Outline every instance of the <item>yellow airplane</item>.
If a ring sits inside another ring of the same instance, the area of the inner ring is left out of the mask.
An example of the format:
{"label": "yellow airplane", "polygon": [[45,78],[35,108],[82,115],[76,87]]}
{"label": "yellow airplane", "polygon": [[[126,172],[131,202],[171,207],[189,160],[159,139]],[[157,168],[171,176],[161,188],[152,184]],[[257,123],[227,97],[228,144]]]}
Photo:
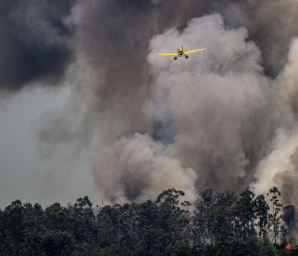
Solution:
{"label": "yellow airplane", "polygon": [[174,60],[177,60],[178,57],[183,57],[183,54],[186,59],[190,58],[189,57],[189,53],[197,52],[199,51],[206,50],[206,48],[199,49],[195,50],[190,50],[186,49],[186,51],[183,50],[183,46],[179,48],[177,48],[178,51],[173,52],[175,53],[167,53],[155,54],[158,55],[177,55],[174,58]]}

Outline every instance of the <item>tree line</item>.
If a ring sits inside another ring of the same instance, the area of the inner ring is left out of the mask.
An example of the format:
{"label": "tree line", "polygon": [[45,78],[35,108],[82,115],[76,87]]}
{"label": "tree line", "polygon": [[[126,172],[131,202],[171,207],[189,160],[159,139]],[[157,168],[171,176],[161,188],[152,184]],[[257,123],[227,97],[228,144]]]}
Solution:
{"label": "tree line", "polygon": [[162,192],[155,201],[150,200],[140,203],[129,203],[103,206],[96,215],[88,196],[77,199],[75,204],[63,207],[59,203],[55,203],[44,209],[38,204],[23,203],[17,199],[0,212],[0,256],[24,255],[37,256],[74,255],[167,255],[172,256],[177,255],[224,256],[251,256],[298,255],[298,250],[285,250],[285,243],[290,241],[295,244],[292,235],[297,227],[295,207],[291,205],[284,207],[280,202],[280,191],[274,186],[266,195],[256,195],[248,188],[237,197],[233,191],[222,191],[218,192],[208,189],[200,193],[200,200],[193,205],[188,201],[183,201],[184,192],[173,188]]}

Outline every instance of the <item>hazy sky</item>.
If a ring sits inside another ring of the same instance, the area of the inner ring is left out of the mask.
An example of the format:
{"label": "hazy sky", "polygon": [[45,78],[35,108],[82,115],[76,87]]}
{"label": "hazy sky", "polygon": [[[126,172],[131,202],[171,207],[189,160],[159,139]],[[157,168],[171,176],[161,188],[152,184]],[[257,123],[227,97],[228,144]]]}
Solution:
{"label": "hazy sky", "polygon": [[34,130],[35,123],[40,117],[44,113],[49,110],[57,110],[67,103],[71,91],[65,87],[54,92],[42,89],[28,90],[17,95],[5,105],[0,108],[0,195],[0,208],[4,208],[14,200],[19,199],[23,202],[37,202],[47,206],[57,201],[65,205],[70,201],[74,202],[78,198],[88,194],[93,199],[94,203],[98,203],[102,201],[96,194],[90,173],[90,166],[81,159],[73,164],[70,162],[66,163],[59,155],[54,158],[49,158],[45,159],[40,156],[34,134]]}

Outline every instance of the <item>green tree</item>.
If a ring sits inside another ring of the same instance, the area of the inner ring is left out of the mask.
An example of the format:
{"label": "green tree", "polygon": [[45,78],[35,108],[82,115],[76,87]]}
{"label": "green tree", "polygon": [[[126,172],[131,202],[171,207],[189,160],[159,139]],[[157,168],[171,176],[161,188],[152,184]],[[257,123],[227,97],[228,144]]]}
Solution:
{"label": "green tree", "polygon": [[239,239],[235,240],[228,240],[222,241],[217,244],[217,246],[219,253],[218,255],[227,256],[254,256],[252,251],[250,250],[248,246],[243,240]]}
{"label": "green tree", "polygon": [[258,256],[275,256],[275,250],[273,244],[268,240],[270,239],[265,238],[262,244],[260,249],[259,254]]}
{"label": "green tree", "polygon": [[181,210],[178,205],[180,204],[178,199],[180,196],[184,196],[184,192],[173,189],[164,190],[158,197],[155,203],[158,207],[157,215],[154,221],[154,228],[158,235],[154,237],[158,242],[157,246],[155,246],[155,251],[160,253],[164,253],[165,248],[172,246],[183,245],[187,244],[188,240],[183,237],[183,231],[186,225],[185,223],[181,222]]}
{"label": "green tree", "polygon": [[272,214],[269,215],[270,222],[273,227],[273,231],[272,229],[274,243],[276,244],[276,239],[278,238],[279,234],[285,231],[283,226],[281,224],[281,218],[279,212],[280,212],[283,205],[280,203],[280,199],[278,198],[282,195],[281,194],[277,187],[273,187],[267,194],[267,196],[271,196],[270,200],[272,203]]}
{"label": "green tree", "polygon": [[267,228],[269,224],[269,209],[270,209],[265,199],[264,195],[261,194],[256,197],[255,202],[256,215],[258,219],[258,223],[257,224],[259,231],[259,237],[261,237],[265,238],[267,235]]}
{"label": "green tree", "polygon": [[2,234],[3,240],[1,244],[1,252],[6,253],[9,255],[17,255],[17,254],[20,250],[23,240],[23,220],[24,214],[22,202],[19,200],[17,200],[13,202],[9,206],[5,208],[4,212],[2,214],[2,223],[1,228],[2,228],[1,232]]}
{"label": "green tree", "polygon": [[246,243],[249,249],[252,253],[252,255],[257,256],[258,256],[262,245],[262,240],[260,239],[258,239],[257,235],[253,235],[247,238]]}
{"label": "green tree", "polygon": [[41,247],[45,255],[50,256],[64,256],[71,255],[71,253],[73,249],[73,242],[71,236],[68,232],[63,232],[59,230],[54,230],[56,231],[48,231],[43,235],[41,243]]}
{"label": "green tree", "polygon": [[116,242],[117,240],[117,234],[115,226],[115,221],[114,208],[113,208],[109,205],[102,208],[97,217],[98,223],[98,231],[99,245],[102,247],[107,247],[111,246],[111,244]]}
{"label": "green tree", "polygon": [[61,206],[60,203],[56,202],[45,209],[44,223],[46,228],[52,230],[58,230],[62,231],[71,230],[72,225],[71,220],[71,215],[70,210],[66,208]]}
{"label": "green tree", "polygon": [[80,243],[85,242],[89,244],[89,246],[95,247],[96,246],[97,238],[97,225],[95,216],[92,208],[92,204],[89,199],[87,195],[83,198],[79,198],[74,205],[72,215],[72,220],[73,232],[75,237],[76,243]]}
{"label": "green tree", "polygon": [[255,234],[254,223],[254,222],[256,218],[256,204],[254,199],[255,195],[251,190],[247,189],[245,191],[240,194],[240,199],[236,204],[236,226],[237,236],[241,237],[245,242],[246,238]]}
{"label": "green tree", "polygon": [[203,192],[199,194],[203,200],[198,203],[197,212],[195,215],[194,222],[196,228],[194,232],[202,237],[201,241],[205,245],[209,240],[211,243],[215,243],[220,240],[223,240],[234,237],[235,210],[236,200],[235,193],[227,190],[223,192],[218,192],[214,195],[212,189],[208,189]]}
{"label": "green tree", "polygon": [[139,204],[138,209],[136,224],[137,224],[136,229],[136,234],[138,238],[137,244],[136,255],[146,255],[146,252],[149,256],[150,254],[154,255],[153,251],[154,251],[156,245],[158,240],[158,234],[160,231],[158,226],[156,222],[158,215],[159,210],[157,205],[153,202],[151,200],[147,200],[146,202]]}
{"label": "green tree", "polygon": [[[276,187],[270,191],[272,206],[271,213],[263,195],[255,196],[253,192],[247,189],[241,193],[238,202],[234,192],[230,191],[218,192],[208,189],[201,193],[201,199],[195,212],[191,213],[191,203],[187,201],[178,202],[185,192],[172,188],[164,191],[158,196],[155,202],[148,200],[142,203],[128,203],[102,207],[95,219],[92,204],[87,196],[78,199],[74,205],[70,205],[66,208],[57,203],[52,204],[44,210],[39,204],[33,205],[29,203],[23,204],[17,200],[0,212],[0,256],[9,256],[20,255],[24,256],[71,255],[121,255],[125,256],[140,255],[158,256],[165,255],[197,255],[208,256],[249,255],[266,256],[275,255],[273,244],[266,238],[271,226],[274,239],[282,232],[282,219],[289,228],[294,222],[295,210],[293,206],[284,207],[282,217],[280,213],[279,192]],[[278,255],[295,255],[296,250],[282,250],[283,245],[275,245]],[[254,230],[257,226],[258,234]]]}
{"label": "green tree", "polygon": [[198,211],[197,211],[195,216],[194,223],[196,228],[195,231],[195,235],[200,238],[196,240],[201,240],[204,245],[210,240],[212,242],[214,239],[214,235],[216,227],[215,216],[215,210],[213,190],[211,189],[207,189],[199,194],[203,200],[199,202],[197,207]]}
{"label": "green tree", "polygon": [[43,251],[41,244],[42,237],[45,231],[44,222],[44,212],[42,208],[38,203],[33,206],[29,203],[25,203],[23,207],[23,218],[22,222],[23,230],[23,239],[20,250],[20,255],[41,255]]}

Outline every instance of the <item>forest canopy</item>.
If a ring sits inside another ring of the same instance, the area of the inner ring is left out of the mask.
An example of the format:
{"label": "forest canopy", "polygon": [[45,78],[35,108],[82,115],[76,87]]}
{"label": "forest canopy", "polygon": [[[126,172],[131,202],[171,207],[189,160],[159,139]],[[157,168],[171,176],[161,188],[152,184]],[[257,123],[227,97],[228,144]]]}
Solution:
{"label": "forest canopy", "polygon": [[295,207],[291,205],[283,207],[279,199],[281,195],[278,188],[274,187],[265,195],[255,195],[253,191],[247,189],[237,196],[233,191],[215,191],[208,189],[200,193],[200,200],[192,205],[189,201],[183,201],[184,192],[173,188],[164,191],[157,197],[156,201],[149,200],[141,203],[129,203],[112,205],[107,205],[103,207],[94,207],[87,196],[77,199],[76,204],[69,204],[65,207],[55,203],[44,209],[38,204],[24,203],[17,199],[0,212],[0,255],[52,255],[194,255],[211,256],[218,255],[245,256],[298,255],[298,251],[294,247],[296,243],[294,234],[297,227]]}

